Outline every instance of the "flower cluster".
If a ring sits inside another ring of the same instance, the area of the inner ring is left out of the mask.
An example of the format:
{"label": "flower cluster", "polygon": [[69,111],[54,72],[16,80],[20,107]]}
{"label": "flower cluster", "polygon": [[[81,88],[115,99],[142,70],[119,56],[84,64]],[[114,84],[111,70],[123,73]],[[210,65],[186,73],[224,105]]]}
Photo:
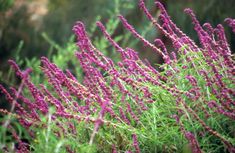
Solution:
{"label": "flower cluster", "polygon": [[[143,117],[154,106],[158,106],[157,104],[160,99],[155,99],[155,92],[163,92],[174,101],[174,111],[169,113],[167,117],[176,119],[177,126],[188,141],[191,147],[193,153],[203,152],[204,146],[200,144],[203,136],[200,136],[201,132],[208,137],[212,136],[223,143],[222,145],[228,152],[235,152],[234,143],[229,139],[235,137],[214,128],[209,117],[214,115],[214,119],[226,118],[227,123],[234,123],[235,118],[234,87],[234,62],[232,58],[232,53],[227,42],[223,26],[219,24],[214,28],[208,23],[201,26],[195,15],[191,9],[185,9],[185,13],[191,17],[200,41],[200,46],[198,45],[179,29],[173,22],[163,6],[160,2],[155,2],[156,6],[160,11],[159,21],[152,16],[145,5],[144,0],[140,0],[139,6],[153,25],[160,31],[172,42],[173,52],[167,51],[166,47],[161,40],[157,39],[152,43],[142,37],[128,21],[120,14],[119,18],[124,27],[138,39],[162,57],[165,63],[162,66],[163,72],[157,71],[148,61],[144,61],[140,59],[137,52],[130,48],[123,48],[113,40],[111,35],[107,31],[105,27],[101,22],[97,22],[97,25],[105,37],[121,56],[121,61],[115,63],[95,47],[88,36],[82,22],[77,22],[73,28],[79,49],[74,56],[79,60],[84,76],[81,84],[69,70],[64,71],[51,62],[45,57],[41,57],[41,68],[48,81],[49,85],[42,85],[36,86],[30,79],[31,70],[29,69],[22,71],[12,59],[8,61],[15,71],[17,76],[22,80],[22,86],[29,91],[32,97],[30,97],[22,92],[19,92],[13,87],[9,93],[1,84],[0,89],[5,95],[8,101],[15,104],[19,122],[24,127],[35,137],[34,128],[46,127],[49,125],[43,124],[41,117],[50,114],[50,107],[56,108],[51,114],[51,119],[58,127],[52,131],[59,138],[67,135],[77,137],[86,134],[78,133],[77,127],[86,128],[90,137],[85,140],[79,139],[78,143],[87,143],[91,146],[97,144],[103,139],[98,132],[103,131],[111,133],[116,138],[109,138],[110,142],[107,143],[110,151],[116,152],[120,151],[133,152],[141,152],[144,142],[140,139],[145,139],[144,133],[138,131],[146,127]],[[234,32],[234,20],[230,19],[226,19],[227,24],[232,27]],[[71,146],[66,146],[67,152],[74,152],[77,150]],[[28,149],[22,144],[17,149],[18,151]],[[195,124],[200,129],[187,128]],[[118,129],[124,129],[128,134],[121,133]],[[118,140],[120,136],[127,146]],[[88,124],[85,127],[83,123]]]}

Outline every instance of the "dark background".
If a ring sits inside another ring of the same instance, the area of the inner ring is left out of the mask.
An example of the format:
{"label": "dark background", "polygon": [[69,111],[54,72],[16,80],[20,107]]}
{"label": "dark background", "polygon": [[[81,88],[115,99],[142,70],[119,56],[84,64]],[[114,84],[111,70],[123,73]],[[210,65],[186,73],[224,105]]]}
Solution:
{"label": "dark background", "polygon": [[[95,21],[96,19],[100,19],[104,24],[109,20],[110,14],[117,6],[115,6],[114,0],[35,0],[0,0],[0,71],[7,71],[8,67],[6,60],[13,57],[20,41],[24,42],[23,48],[21,49],[20,58],[26,58],[39,57],[43,55],[47,55],[50,45],[42,36],[43,31],[53,40],[60,45],[62,45],[66,43],[72,34],[72,27],[77,20],[83,21],[87,27],[88,31]],[[160,0],[165,5],[168,12],[174,22],[187,34],[192,38],[197,41],[197,36],[194,30],[189,17],[183,13],[184,8],[189,7],[193,9],[197,16],[201,24],[208,22],[215,26],[219,23],[222,23],[226,17],[235,17],[235,0]],[[144,14],[138,9],[138,0],[119,0],[120,4],[119,9],[121,14],[125,16],[131,24],[133,24],[139,32],[146,28],[147,21]],[[225,26],[227,37],[231,45],[232,50],[234,50],[235,40],[234,35],[231,30]],[[147,5],[152,14],[156,14],[158,10],[156,8],[153,0],[148,0]],[[145,53],[141,53],[141,56],[146,57],[151,57],[151,62],[157,62],[158,58],[154,58],[151,51]],[[158,35],[156,31],[152,30],[146,36],[151,42]],[[125,32],[120,24],[115,34],[118,35]],[[142,50],[139,44],[135,46],[138,51]]]}

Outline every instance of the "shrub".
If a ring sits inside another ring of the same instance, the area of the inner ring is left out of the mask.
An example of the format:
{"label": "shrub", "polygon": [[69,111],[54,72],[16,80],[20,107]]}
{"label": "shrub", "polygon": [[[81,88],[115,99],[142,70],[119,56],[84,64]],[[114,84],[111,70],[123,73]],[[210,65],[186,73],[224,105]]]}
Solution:
{"label": "shrub", "polygon": [[[0,89],[5,95],[7,100],[16,106],[16,113],[12,114],[29,133],[30,144],[24,143],[10,125],[4,124],[8,128],[18,145],[14,147],[14,151],[24,152],[138,152],[231,152],[235,151],[234,127],[235,123],[234,82],[234,62],[232,58],[232,54],[226,39],[223,28],[220,24],[214,28],[208,23],[200,25],[191,9],[186,9],[185,12],[191,17],[201,45],[199,46],[178,28],[171,20],[161,3],[156,2],[156,6],[161,10],[158,22],[149,12],[145,6],[144,1],[140,0],[139,6],[155,27],[171,40],[174,51],[167,50],[163,42],[157,38],[154,45],[141,36],[127,21],[123,16],[118,16],[125,29],[129,31],[147,47],[151,48],[164,59],[164,63],[160,67],[161,71],[157,71],[148,61],[139,59],[137,52],[130,48],[123,48],[114,41],[101,22],[96,23],[105,37],[121,56],[121,61],[114,62],[95,47],[89,38],[82,22],[77,22],[73,29],[76,36],[79,49],[75,54],[80,63],[84,76],[81,84],[69,70],[64,71],[44,57],[41,58],[41,69],[48,81],[49,85],[40,84],[35,86],[30,79],[31,69],[21,70],[13,60],[9,60],[9,64],[13,67],[18,77],[22,80],[18,89],[12,87],[10,93],[0,84]],[[233,19],[226,19],[230,26],[234,29]],[[32,96],[21,91],[27,89]],[[1,110],[2,113],[9,114],[6,110]],[[5,151],[9,150],[9,146],[5,146]]]}

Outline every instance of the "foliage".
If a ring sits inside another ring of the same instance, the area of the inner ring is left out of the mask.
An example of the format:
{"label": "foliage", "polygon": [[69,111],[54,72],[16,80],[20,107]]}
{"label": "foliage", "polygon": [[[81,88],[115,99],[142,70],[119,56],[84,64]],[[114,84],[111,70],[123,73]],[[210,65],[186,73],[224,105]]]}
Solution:
{"label": "foliage", "polygon": [[[154,45],[139,34],[127,21],[122,15],[118,16],[124,28],[145,44],[145,48],[149,47],[164,59],[164,64],[160,65],[160,71],[156,70],[148,61],[141,60],[136,51],[130,48],[122,48],[117,42],[120,38],[113,39],[110,34],[112,25],[118,25],[114,20],[107,28],[100,22],[96,22],[97,26],[114,49],[120,55],[120,59],[111,59],[108,52],[103,52],[99,50],[110,50],[110,46],[105,43],[103,39],[99,41],[95,40],[93,44],[82,22],[77,22],[73,29],[76,36],[78,49],[75,55],[81,66],[70,71],[64,69],[68,68],[63,62],[75,57],[69,54],[61,52],[55,58],[49,59],[45,57],[41,58],[41,70],[45,78],[39,82],[32,80],[30,76],[32,69],[21,70],[13,60],[8,61],[22,82],[18,88],[10,88],[10,93],[0,84],[0,89],[8,101],[16,106],[16,113],[11,113],[1,109],[1,112],[12,116],[17,119],[28,135],[29,143],[22,142],[20,135],[11,128],[11,124],[9,124],[13,139],[19,145],[12,150],[22,152],[145,152],[191,152],[195,153],[206,152],[235,152],[234,130],[235,118],[234,90],[235,86],[233,73],[234,67],[231,51],[227,42],[223,26],[219,24],[216,28],[212,28],[210,24],[206,24],[202,28],[191,9],[184,10],[192,19],[194,28],[198,35],[201,46],[198,46],[173,23],[161,3],[155,2],[160,11],[159,22],[150,14],[143,0],[140,0],[139,6],[154,26],[158,28],[172,43],[173,51],[168,51],[161,39],[156,39]],[[10,150],[10,145],[6,144],[3,148],[6,152]],[[229,26],[233,27],[233,19],[227,19]],[[49,42],[54,44],[45,34],[44,36]],[[77,65],[77,61],[73,61],[72,65]],[[70,44],[72,50],[76,47]],[[59,46],[54,46],[59,50]]]}
{"label": "foliage", "polygon": [[0,0],[0,12],[6,11],[7,10],[13,5],[14,1],[15,0],[6,0],[8,1],[4,0]]}

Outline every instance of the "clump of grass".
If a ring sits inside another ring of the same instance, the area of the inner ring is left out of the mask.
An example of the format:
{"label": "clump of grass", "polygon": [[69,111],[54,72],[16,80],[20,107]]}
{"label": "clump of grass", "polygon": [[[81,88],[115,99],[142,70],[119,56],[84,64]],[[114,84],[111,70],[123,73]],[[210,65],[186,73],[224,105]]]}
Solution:
{"label": "clump of grass", "polygon": [[158,39],[152,44],[138,33],[127,21],[122,15],[118,17],[125,28],[144,43],[146,47],[150,47],[163,58],[165,63],[160,66],[162,71],[158,71],[150,65],[149,61],[144,61],[139,58],[137,52],[130,48],[123,48],[113,40],[102,23],[97,21],[97,25],[105,37],[121,56],[121,61],[115,62],[106,56],[93,45],[82,22],[77,22],[73,29],[75,33],[79,50],[75,55],[80,63],[84,76],[81,83],[69,70],[64,71],[45,57],[41,57],[41,69],[49,85],[40,84],[35,86],[30,79],[30,69],[22,71],[14,61],[9,59],[9,63],[13,68],[25,87],[31,95],[31,97],[12,88],[10,93],[0,84],[1,91],[5,94],[8,101],[16,104],[16,112],[19,116],[18,121],[31,135],[32,142],[28,144],[22,143],[15,137],[21,146],[13,148],[18,151],[51,152],[177,152],[234,152],[234,133],[233,126],[235,125],[234,81],[233,73],[234,69],[234,62],[221,24],[213,29],[209,23],[205,24],[204,29],[198,22],[192,10],[186,8],[185,12],[190,15],[199,38],[201,45],[199,46],[179,29],[171,20],[161,3],[156,2],[157,7],[162,11],[159,17],[160,23],[152,17],[145,6],[144,1],[140,0],[140,7],[155,27],[171,40],[175,51],[169,52],[162,41]]}

